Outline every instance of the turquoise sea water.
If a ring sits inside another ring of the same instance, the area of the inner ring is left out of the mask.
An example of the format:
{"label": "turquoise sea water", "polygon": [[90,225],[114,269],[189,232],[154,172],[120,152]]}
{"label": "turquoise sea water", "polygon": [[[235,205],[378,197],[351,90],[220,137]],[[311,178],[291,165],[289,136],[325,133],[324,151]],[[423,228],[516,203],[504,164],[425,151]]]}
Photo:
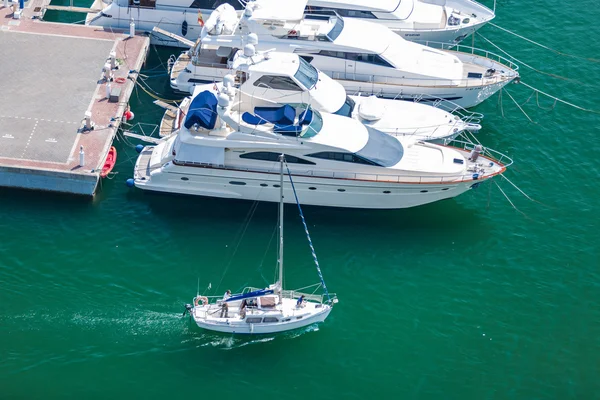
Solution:
{"label": "turquoise sea water", "polygon": [[[192,300],[199,278],[201,290],[212,283],[211,295],[272,281],[275,270],[275,243],[271,240],[276,224],[276,205],[145,193],[126,188],[123,181],[131,175],[135,151],[123,142],[116,143],[119,155],[116,178],[106,181],[94,201],[50,194],[0,190],[0,398],[248,398],[354,398],[379,397],[417,399],[599,399],[600,351],[600,249],[598,116],[558,105],[551,112],[537,108],[535,96],[523,108],[535,122],[529,122],[505,93],[501,109],[496,95],[475,110],[486,114],[479,140],[517,160],[506,176],[538,202],[529,201],[506,182],[496,180],[520,212],[515,210],[492,183],[452,200],[401,211],[365,211],[305,207],[305,214],[328,286],[341,298],[328,320],[319,327],[281,336],[242,338],[204,333],[182,317],[183,304]],[[499,1],[495,23],[564,52],[599,59],[598,0],[529,2]],[[556,79],[521,66],[522,81],[585,107],[597,109],[600,64],[555,54],[533,46],[489,26],[480,32],[515,57],[537,68],[572,80]],[[318,280],[295,207],[286,207],[286,284],[292,288],[310,284]],[[162,113],[141,90],[130,99],[137,121],[157,124]],[[164,73],[161,64],[176,49],[151,49],[147,75]],[[511,84],[507,90],[522,104],[532,94],[528,89]],[[152,89],[170,97],[164,76],[147,80]],[[552,101],[540,97],[540,106],[551,107]],[[479,38],[475,44],[491,49]]]}

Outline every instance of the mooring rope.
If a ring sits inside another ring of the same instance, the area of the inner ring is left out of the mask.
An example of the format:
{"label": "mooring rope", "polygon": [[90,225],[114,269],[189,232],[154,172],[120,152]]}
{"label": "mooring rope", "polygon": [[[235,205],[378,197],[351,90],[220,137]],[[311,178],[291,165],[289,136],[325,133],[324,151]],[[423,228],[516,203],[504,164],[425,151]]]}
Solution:
{"label": "mooring rope", "polygon": [[596,63],[600,63],[600,59],[585,57],[567,53],[554,49],[532,40],[516,33],[507,29],[497,25],[491,22],[486,23],[492,26],[526,41],[533,44],[562,56],[570,57],[584,60]]}
{"label": "mooring rope", "polygon": [[535,123],[527,114],[523,109],[508,91],[509,90],[507,90],[503,88],[502,90],[506,92],[507,94],[516,105],[519,109],[526,117],[530,122]]}
{"label": "mooring rope", "polygon": [[543,71],[536,68],[513,56],[482,35],[476,31],[476,35],[480,36],[484,40],[511,59],[524,66],[533,70],[534,71],[544,75],[550,76],[559,79],[572,82],[577,84],[584,85],[584,83],[578,81],[573,79]]}
{"label": "mooring rope", "polygon": [[594,110],[582,107],[551,95],[540,90],[536,88],[521,81],[520,84],[525,86],[540,94],[544,95],[554,100],[556,101],[554,102],[559,102],[564,104],[582,111],[588,112],[596,114],[600,114],[600,110]]}

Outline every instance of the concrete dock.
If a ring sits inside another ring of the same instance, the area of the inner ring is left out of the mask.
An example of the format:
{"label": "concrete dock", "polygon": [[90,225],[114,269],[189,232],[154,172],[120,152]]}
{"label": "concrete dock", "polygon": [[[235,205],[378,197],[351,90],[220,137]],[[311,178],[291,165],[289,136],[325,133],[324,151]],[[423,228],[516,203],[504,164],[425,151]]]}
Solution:
{"label": "concrete dock", "polygon": [[[12,19],[12,9],[0,6],[0,155],[0,186],[53,191],[93,196],[99,181],[101,170],[125,110],[137,77],[135,71],[139,71],[145,61],[149,45],[149,38],[108,31],[95,27],[44,22],[32,18],[43,4],[43,0],[29,0],[20,19]],[[109,101],[102,70],[112,50],[116,53],[118,68],[112,71],[114,79],[110,84],[113,95],[120,94]],[[94,130],[84,130],[86,112],[91,114]],[[84,163],[80,167],[80,149],[83,145]]]}

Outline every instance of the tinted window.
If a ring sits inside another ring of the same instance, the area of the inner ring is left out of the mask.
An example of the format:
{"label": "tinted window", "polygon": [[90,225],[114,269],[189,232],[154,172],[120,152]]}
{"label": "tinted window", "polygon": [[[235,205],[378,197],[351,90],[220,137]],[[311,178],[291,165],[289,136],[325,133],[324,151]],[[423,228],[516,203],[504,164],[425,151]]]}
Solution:
{"label": "tinted window", "polygon": [[335,8],[320,7],[314,6],[307,6],[305,12],[317,12],[329,10],[335,11],[339,15],[343,17],[359,18],[363,18],[376,19],[376,18],[372,13],[367,11],[351,10]]}
{"label": "tinted window", "polygon": [[[281,153],[271,152],[252,152],[250,153],[241,154],[239,158],[250,159],[268,161],[279,161],[279,157]],[[313,162],[289,155],[284,155],[285,159],[288,163],[307,164],[312,165],[316,165]]]}
{"label": "tinted window", "polygon": [[344,27],[344,22],[342,18],[336,18],[335,20],[335,24],[328,34],[327,33],[327,38],[332,42],[336,40],[337,38],[341,33]]}
{"label": "tinted window", "polygon": [[336,110],[335,114],[344,116],[349,117],[351,117],[353,110],[355,106],[355,102],[349,97],[347,96],[345,101],[341,108],[337,111]]}
{"label": "tinted window", "polygon": [[264,87],[268,87],[273,89],[293,91],[302,91],[298,85],[289,77],[277,76],[263,76],[253,83],[254,86]]}
{"label": "tinted window", "polygon": [[340,58],[353,61],[365,62],[367,63],[389,67],[393,66],[385,60],[380,56],[376,54],[358,53],[347,52],[331,51],[324,50],[319,52],[319,55],[321,55],[329,57]]}
{"label": "tinted window", "polygon": [[320,152],[306,155],[307,157],[311,157],[338,161],[349,162],[370,165],[378,165],[378,164],[367,159],[365,159],[357,155],[352,153],[336,152]]}
{"label": "tinted window", "polygon": [[315,67],[309,64],[308,62],[301,58],[299,58],[299,66],[297,71],[294,76],[298,81],[308,89],[312,89],[316,84],[318,80],[318,72]]}
{"label": "tinted window", "polygon": [[262,318],[258,317],[247,317],[246,319],[246,323],[260,323],[262,322]]}
{"label": "tinted window", "polygon": [[369,134],[369,137],[366,145],[359,151],[356,154],[381,166],[388,167],[394,166],[402,159],[403,153],[403,146],[396,138],[368,126],[365,126]]}
{"label": "tinted window", "polygon": [[273,323],[278,322],[278,319],[275,317],[264,317],[263,322],[266,323]]}
{"label": "tinted window", "polygon": [[[225,3],[232,5],[236,10],[243,10],[244,8],[240,2],[236,0],[194,0],[192,4],[191,4],[189,8],[211,9],[212,10]],[[204,16],[202,17],[208,18],[208,16]]]}

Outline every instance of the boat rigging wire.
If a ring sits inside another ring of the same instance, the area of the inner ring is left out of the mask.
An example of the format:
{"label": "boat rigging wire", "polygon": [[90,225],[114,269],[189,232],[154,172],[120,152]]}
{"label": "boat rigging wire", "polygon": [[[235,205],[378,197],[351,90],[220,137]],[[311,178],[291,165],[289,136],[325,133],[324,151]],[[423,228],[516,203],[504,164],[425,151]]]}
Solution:
{"label": "boat rigging wire", "polygon": [[293,192],[296,203],[298,207],[299,212],[309,244],[319,277],[324,291],[326,295],[329,303],[331,299],[322,274],[319,264],[318,260],[308,229],[297,195],[287,161],[284,160]]}
{"label": "boat rigging wire", "polygon": [[600,63],[600,59],[591,58],[567,53],[551,48],[521,35],[502,27],[491,22],[488,22],[487,24],[526,41],[559,55],[583,60],[595,63]]}

